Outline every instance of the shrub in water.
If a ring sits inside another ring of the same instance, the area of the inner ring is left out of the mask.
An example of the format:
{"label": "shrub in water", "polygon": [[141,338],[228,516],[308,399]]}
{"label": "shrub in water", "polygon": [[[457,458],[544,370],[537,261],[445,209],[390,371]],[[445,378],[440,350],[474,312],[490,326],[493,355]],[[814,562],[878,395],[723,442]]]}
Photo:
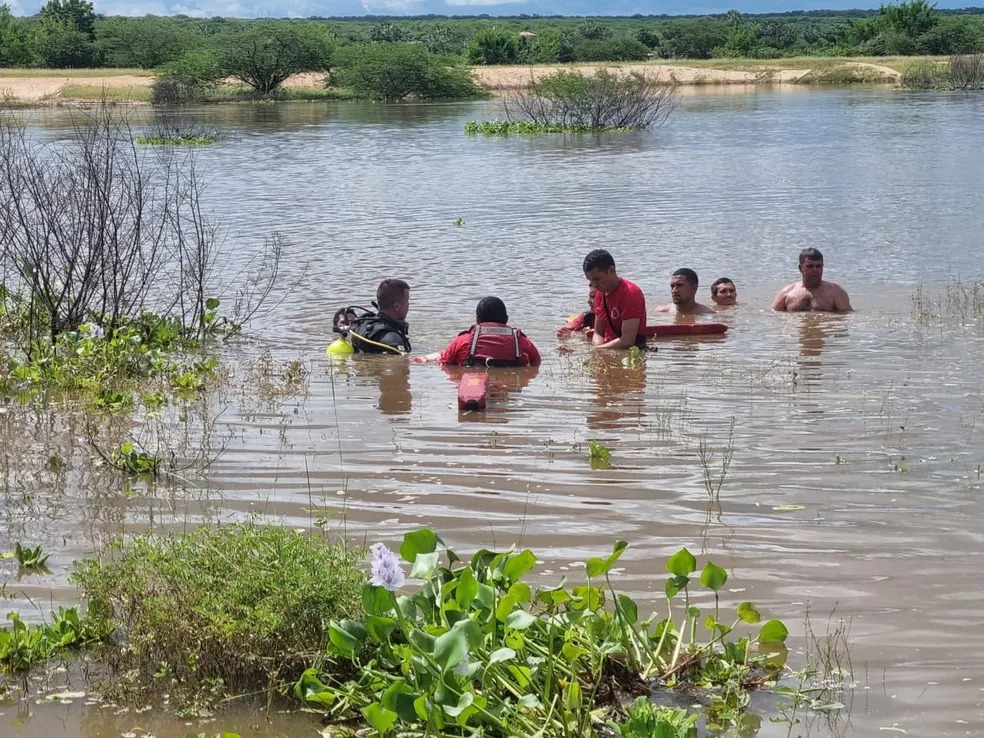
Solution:
{"label": "shrub in water", "polygon": [[98,631],[115,625],[117,645],[112,659],[144,685],[153,683],[154,675],[167,675],[192,688],[219,680],[231,691],[240,692],[273,687],[285,680],[295,680],[324,645],[328,620],[360,616],[359,596],[365,577],[361,566],[362,554],[291,530],[247,524],[203,529],[171,538],[140,537],[116,545],[111,560],[81,562],[72,577],[90,603],[90,616],[97,612],[105,623],[93,623]]}

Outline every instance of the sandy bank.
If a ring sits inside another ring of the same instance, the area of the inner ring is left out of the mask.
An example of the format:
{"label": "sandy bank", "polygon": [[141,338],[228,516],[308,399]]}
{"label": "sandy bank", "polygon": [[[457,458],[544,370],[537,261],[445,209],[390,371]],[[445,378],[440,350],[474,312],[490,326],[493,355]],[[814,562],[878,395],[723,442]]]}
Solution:
{"label": "sandy bank", "polygon": [[[819,60],[816,68],[785,68],[778,66],[749,63],[747,68],[717,68],[706,66],[688,66],[684,64],[653,64],[647,63],[615,65],[606,63],[605,68],[620,74],[638,72],[665,82],[686,86],[778,84],[795,84],[853,82],[897,83],[901,74],[891,67],[865,62],[847,62],[831,65]],[[531,81],[562,70],[590,73],[600,65],[549,65],[530,67],[503,66],[473,68],[473,76],[479,85],[498,92],[505,92],[520,89]]]}
{"label": "sandy bank", "polygon": [[[477,67],[473,69],[473,76],[479,85],[499,94],[519,89],[531,81],[561,70],[592,71],[602,66],[618,73],[640,72],[664,81],[684,86],[835,83],[869,82],[876,83],[897,83],[901,74],[891,67],[870,62],[850,61],[832,64],[827,60],[818,59],[815,66],[782,67],[780,60],[769,64],[748,60],[746,64],[736,64],[734,59],[722,61],[722,68],[715,68],[712,61],[700,66],[668,63],[552,65],[530,67],[510,66]],[[38,104],[97,99],[102,88],[120,91],[126,88],[142,90],[152,85],[153,77],[107,71],[104,75],[17,76],[14,70],[0,75],[0,104]],[[323,84],[323,75],[319,73],[298,74],[286,81],[285,86],[295,88],[320,88]]]}

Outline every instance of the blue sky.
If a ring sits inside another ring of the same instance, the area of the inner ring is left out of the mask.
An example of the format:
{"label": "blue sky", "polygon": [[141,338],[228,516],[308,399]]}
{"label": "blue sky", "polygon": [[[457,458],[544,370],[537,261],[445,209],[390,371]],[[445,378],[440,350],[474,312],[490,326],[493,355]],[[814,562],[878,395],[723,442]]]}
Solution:
{"label": "blue sky", "polygon": [[[812,9],[878,8],[880,0],[799,0],[783,2],[779,0],[699,0],[691,3],[684,0],[505,0],[93,0],[96,12],[109,15],[162,15],[185,14],[195,16],[264,17],[353,16],[369,14],[403,15],[422,14],[461,15],[516,15],[520,14],[565,15],[699,14],[724,12],[733,8],[749,13]],[[42,3],[38,0],[8,0],[15,15],[27,15],[35,13]],[[943,8],[963,7],[971,3],[955,3],[942,0],[936,7]]]}

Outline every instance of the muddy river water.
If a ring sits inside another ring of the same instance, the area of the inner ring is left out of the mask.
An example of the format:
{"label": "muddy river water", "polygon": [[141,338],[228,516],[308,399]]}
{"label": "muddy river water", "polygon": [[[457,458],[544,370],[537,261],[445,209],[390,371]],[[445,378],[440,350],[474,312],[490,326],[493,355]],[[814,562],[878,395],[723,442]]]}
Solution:
{"label": "muddy river water", "polygon": [[[317,104],[214,108],[190,113],[226,136],[198,157],[209,178],[208,200],[232,249],[227,274],[273,230],[289,242],[282,278],[290,293],[224,353],[232,365],[268,351],[275,361],[302,360],[307,373],[304,392],[272,397],[247,375],[244,396],[211,409],[215,421],[202,444],[214,463],[182,484],[124,490],[88,467],[84,431],[69,417],[8,406],[0,410],[3,487],[0,551],[26,540],[53,552],[50,575],[17,579],[9,561],[0,561],[6,607],[32,619],[79,599],[67,576],[71,564],[117,534],[253,517],[305,529],[327,511],[334,527],[359,541],[396,543],[406,530],[430,525],[459,550],[516,543],[538,552],[540,581],[554,581],[623,537],[631,543],[615,582],[627,593],[655,604],[662,598],[665,556],[684,545],[728,568],[730,601],[749,600],[790,626],[791,665],[803,666],[814,634],[846,628],[852,688],[839,697],[847,706],[830,720],[809,717],[793,728],[764,718],[758,736],[984,735],[984,675],[981,671],[984,547],[984,293],[971,285],[981,277],[984,98],[859,89],[687,95],[665,129],[613,137],[471,138],[462,133],[465,120],[495,117],[494,103],[397,107]],[[368,301],[383,276],[401,276],[413,284],[410,318],[415,352],[436,351],[469,322],[478,298],[496,293],[546,357],[539,371],[501,372],[488,413],[459,415],[451,377],[439,367],[371,357],[330,365],[324,354],[335,307]],[[698,270],[704,302],[712,279],[726,274],[738,284],[740,304],[718,315],[731,329],[721,338],[663,340],[641,367],[628,367],[573,340],[564,354],[551,330],[586,297],[580,259],[595,246],[611,249],[622,273],[643,287],[651,307],[669,300],[669,274],[680,266]],[[37,695],[0,704],[0,736],[175,736],[219,728],[249,735],[314,736],[315,723],[304,717],[236,711],[205,727],[152,711],[123,713],[76,699],[37,703]],[[809,245],[826,255],[826,276],[848,289],[857,312],[847,316],[773,314],[767,308],[776,290],[796,277],[796,254]],[[31,117],[40,136],[62,137],[71,123],[63,110]],[[587,448],[593,438],[611,450],[613,469],[591,470]],[[730,447],[734,455],[715,502],[707,490]],[[55,474],[31,464],[57,454],[68,462]]]}

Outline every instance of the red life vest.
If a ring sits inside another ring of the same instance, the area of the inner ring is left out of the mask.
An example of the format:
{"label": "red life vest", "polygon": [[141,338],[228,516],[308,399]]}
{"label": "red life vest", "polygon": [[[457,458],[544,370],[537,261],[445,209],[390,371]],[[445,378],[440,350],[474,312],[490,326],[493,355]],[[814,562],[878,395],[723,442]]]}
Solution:
{"label": "red life vest", "polygon": [[519,339],[520,331],[507,325],[496,324],[486,325],[479,324],[471,327],[466,333],[471,333],[472,338],[465,366],[522,366],[522,361]]}

